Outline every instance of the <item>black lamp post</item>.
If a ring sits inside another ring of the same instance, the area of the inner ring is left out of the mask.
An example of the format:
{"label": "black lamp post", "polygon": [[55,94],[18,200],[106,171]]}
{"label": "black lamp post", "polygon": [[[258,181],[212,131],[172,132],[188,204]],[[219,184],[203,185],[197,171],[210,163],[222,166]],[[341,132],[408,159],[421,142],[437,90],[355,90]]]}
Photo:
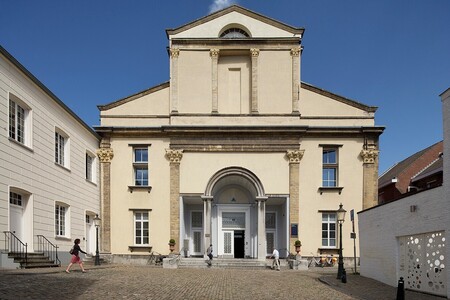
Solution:
{"label": "black lamp post", "polygon": [[100,219],[97,214],[96,217],[93,219],[95,227],[96,227],[96,252],[95,261],[95,265],[100,265],[99,248],[99,232],[100,223],[101,219]]}
{"label": "black lamp post", "polygon": [[345,215],[346,211],[342,207],[342,202],[339,206],[339,208],[336,212],[339,225],[339,230],[340,234],[339,241],[339,251],[338,270],[337,279],[342,279],[343,274],[344,270],[344,266],[342,251],[343,250],[342,245],[342,225],[345,220]]}

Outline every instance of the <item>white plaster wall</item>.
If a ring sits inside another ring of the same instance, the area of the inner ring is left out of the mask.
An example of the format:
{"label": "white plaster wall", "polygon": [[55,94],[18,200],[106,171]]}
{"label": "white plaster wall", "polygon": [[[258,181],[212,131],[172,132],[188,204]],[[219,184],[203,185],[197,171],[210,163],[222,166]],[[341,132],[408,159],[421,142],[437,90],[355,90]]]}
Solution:
{"label": "white plaster wall", "polygon": [[[442,101],[443,119],[443,125],[444,161],[444,167],[443,172],[444,180],[443,184],[444,188],[444,197],[443,202],[447,204],[450,203],[450,157],[449,159],[450,151],[450,87],[441,96]],[[446,227],[446,240],[450,242],[450,222],[447,218]],[[450,269],[447,265],[447,279],[450,280]],[[450,295],[450,285],[447,281],[447,296]],[[447,259],[450,259],[450,247],[447,247]]]}
{"label": "white plaster wall", "polygon": [[[60,247],[61,252],[70,247],[75,237],[83,240],[85,233],[85,211],[99,213],[99,179],[98,158],[95,165],[96,171],[95,183],[87,182],[85,178],[85,158],[86,150],[94,154],[98,146],[98,141],[95,135],[89,131],[70,114],[46,94],[0,54],[0,188],[0,232],[9,230],[9,188],[14,187],[22,189],[32,194],[32,216],[25,222],[30,224],[26,229],[28,237],[29,250],[33,250],[33,243],[37,234],[41,234]],[[9,140],[8,122],[8,114],[9,102],[8,93],[13,93],[28,105],[32,110],[32,141],[30,149],[19,144]],[[62,168],[54,163],[54,137],[55,127],[61,128],[70,138],[70,165],[68,169]],[[66,239],[55,238],[54,217],[55,201],[60,201],[70,205],[70,230]],[[4,245],[4,234],[0,238],[0,245]]]}
{"label": "white plaster wall", "polygon": [[[380,206],[375,207],[358,213],[359,218],[359,222],[361,261],[361,275],[383,282],[392,286],[396,286],[399,279],[399,264],[398,259],[399,247],[397,238],[402,236],[432,232],[445,230],[448,239],[448,229],[450,210],[448,203],[448,196],[444,197],[444,187],[439,187],[434,189],[429,190]],[[417,212],[410,212],[410,205],[417,205]],[[449,245],[446,245],[447,251],[447,265],[448,263]]]}

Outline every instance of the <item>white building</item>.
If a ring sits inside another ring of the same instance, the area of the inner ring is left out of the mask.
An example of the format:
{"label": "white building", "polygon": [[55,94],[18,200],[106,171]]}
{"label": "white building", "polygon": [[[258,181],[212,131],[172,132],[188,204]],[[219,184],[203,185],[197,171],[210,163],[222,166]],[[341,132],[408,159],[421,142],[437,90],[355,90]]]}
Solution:
{"label": "white building", "polygon": [[443,186],[423,191],[401,199],[365,210],[359,213],[360,250],[361,254],[361,275],[372,278],[396,287],[400,276],[404,278],[405,288],[417,291],[450,297],[450,268],[448,268],[448,260],[450,253],[447,243],[450,237],[450,160],[448,156],[450,152],[450,88],[441,94],[443,107],[444,139]]}
{"label": "white building", "polygon": [[28,253],[41,252],[46,240],[59,248],[60,259],[68,255],[68,250],[75,238],[80,238],[82,242],[81,246],[91,253],[95,251],[95,229],[92,223],[93,217],[99,213],[99,171],[96,153],[99,143],[99,136],[10,54],[0,46],[0,233],[0,247],[3,251],[0,267],[15,267],[5,252],[21,252],[24,248],[21,243],[26,244]]}

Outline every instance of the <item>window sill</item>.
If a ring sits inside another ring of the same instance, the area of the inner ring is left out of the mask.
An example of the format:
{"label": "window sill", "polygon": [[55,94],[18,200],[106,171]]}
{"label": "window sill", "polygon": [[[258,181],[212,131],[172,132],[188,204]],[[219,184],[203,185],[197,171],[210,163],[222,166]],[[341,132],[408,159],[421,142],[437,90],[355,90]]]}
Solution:
{"label": "window sill", "polygon": [[339,192],[337,193],[341,194],[343,187],[319,187],[318,189],[321,195],[322,195],[323,192]]}
{"label": "window sill", "polygon": [[54,162],[55,165],[69,172],[70,172],[72,171],[68,168],[56,162]]}
{"label": "window sill", "polygon": [[134,245],[136,246],[128,246],[129,250],[132,252],[136,251],[139,252],[149,252],[149,254],[152,250],[152,246],[146,246],[142,245],[144,246]]}
{"label": "window sill", "polygon": [[149,194],[152,188],[151,186],[128,186],[128,188],[131,194],[135,190],[139,190],[137,191],[143,190],[147,190],[147,191]]}
{"label": "window sill", "polygon": [[88,179],[86,179],[86,182],[93,185],[93,186],[97,186],[97,183],[94,182]]}
{"label": "window sill", "polygon": [[72,241],[71,240],[71,238],[70,237],[60,236],[55,236],[55,240]]}
{"label": "window sill", "polygon": [[321,247],[319,248],[318,249],[320,254],[323,255],[324,253],[333,254],[338,254],[339,249],[334,247]]}
{"label": "window sill", "polygon": [[27,145],[17,141],[18,140],[12,139],[14,138],[9,137],[9,141],[29,151],[33,153],[34,153],[34,150]]}

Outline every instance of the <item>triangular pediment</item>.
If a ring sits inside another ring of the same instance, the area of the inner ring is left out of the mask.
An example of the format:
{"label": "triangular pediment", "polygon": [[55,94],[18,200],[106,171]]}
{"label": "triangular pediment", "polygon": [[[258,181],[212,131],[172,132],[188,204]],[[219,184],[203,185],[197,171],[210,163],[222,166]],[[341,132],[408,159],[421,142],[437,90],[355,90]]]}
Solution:
{"label": "triangular pediment", "polygon": [[167,29],[166,32],[169,39],[184,38],[218,38],[223,31],[233,26],[247,30],[251,38],[281,38],[294,37],[301,38],[305,28],[297,28],[262,15],[237,5],[233,5],[229,7],[174,29]]}

